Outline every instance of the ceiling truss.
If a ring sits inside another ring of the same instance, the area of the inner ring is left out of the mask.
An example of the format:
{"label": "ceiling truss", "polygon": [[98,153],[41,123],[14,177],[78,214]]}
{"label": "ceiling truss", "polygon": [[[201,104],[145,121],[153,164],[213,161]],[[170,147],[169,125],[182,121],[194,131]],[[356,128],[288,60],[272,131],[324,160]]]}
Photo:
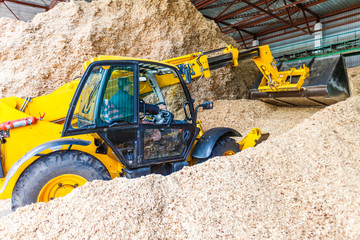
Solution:
{"label": "ceiling truss", "polygon": [[4,5],[11,13],[17,20],[21,20],[15,13],[13,10],[7,3],[13,3],[29,7],[38,8],[47,11],[53,8],[58,2],[62,2],[66,0],[52,0],[49,6],[44,5],[36,4],[29,2],[17,0],[0,0],[0,5]]}
{"label": "ceiling truss", "polygon": [[[336,0],[192,0],[194,6],[207,18],[216,22],[223,33],[234,37],[236,41],[244,47],[250,47],[252,41],[257,39],[261,41],[271,38],[283,36],[285,37],[276,41],[280,41],[305,35],[311,35],[315,32],[314,27],[315,23],[320,22],[324,24],[332,23],[331,27],[326,27],[321,30],[337,27],[355,22],[360,20],[360,18],[355,20],[353,19],[343,20],[359,14],[350,14],[345,17],[332,17],[342,13],[346,13],[356,9],[360,9],[360,3],[342,9],[338,9],[332,12],[319,14],[310,8],[326,2],[333,2]],[[209,9],[213,12],[217,12],[216,16],[208,14]],[[272,33],[272,37],[265,36]],[[334,23],[342,20],[341,23]],[[297,32],[300,34],[295,34]]]}

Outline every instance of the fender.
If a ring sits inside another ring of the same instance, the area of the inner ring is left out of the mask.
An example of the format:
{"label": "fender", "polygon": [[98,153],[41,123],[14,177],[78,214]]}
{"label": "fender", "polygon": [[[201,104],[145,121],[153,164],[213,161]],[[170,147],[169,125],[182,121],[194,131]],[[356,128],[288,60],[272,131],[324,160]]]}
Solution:
{"label": "fender", "polygon": [[196,144],[196,145],[192,154],[193,157],[199,159],[204,159],[209,158],[211,154],[214,147],[216,143],[221,137],[226,136],[231,136],[242,137],[242,135],[237,131],[231,128],[219,127],[215,128],[213,128],[205,132],[201,138],[200,138]]}
{"label": "fender", "polygon": [[[42,151],[49,149],[56,149],[63,148],[63,145],[69,145],[69,150],[72,145],[77,145],[86,146],[90,145],[91,141],[89,141],[78,139],[59,139],[57,140],[50,141],[36,147],[28,152],[15,163],[10,169],[7,174],[3,185],[0,191],[0,195],[7,194],[11,194],[13,188],[18,178],[21,174],[26,168],[28,166],[32,163],[36,161],[36,159],[31,159],[35,156],[39,156]],[[9,199],[12,196],[8,195]],[[9,189],[11,186],[11,190]]]}

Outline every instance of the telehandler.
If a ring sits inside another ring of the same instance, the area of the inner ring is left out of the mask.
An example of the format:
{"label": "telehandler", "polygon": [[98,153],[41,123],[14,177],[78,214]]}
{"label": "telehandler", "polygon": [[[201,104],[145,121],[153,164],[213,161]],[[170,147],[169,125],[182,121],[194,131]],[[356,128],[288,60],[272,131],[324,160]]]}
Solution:
{"label": "telehandler", "polygon": [[[267,138],[268,134],[261,133],[260,129],[255,128],[238,143],[231,137],[241,137],[240,133],[233,129],[223,127],[210,129],[204,133],[201,127],[201,121],[197,120],[197,112],[199,108],[212,109],[212,102],[204,102],[196,107],[185,84],[195,79],[210,76],[210,71],[222,67],[238,66],[238,59],[250,57],[262,61],[259,68],[266,76],[270,68],[276,69],[272,59],[266,53],[271,54],[267,46],[240,52],[230,45],[224,48],[204,53],[200,52],[162,61],[158,61],[112,56],[100,56],[84,63],[84,75],[64,85],[50,94],[34,98],[23,98],[11,97],[0,99],[0,142],[1,146],[0,183],[0,199],[11,198],[12,210],[36,202],[45,202],[64,196],[77,187],[95,179],[108,180],[117,177],[135,178],[153,173],[166,175],[192,165],[203,162],[215,156],[231,155],[246,148],[254,146]],[[300,70],[290,72],[290,78],[304,73]],[[268,86],[278,86],[269,81]],[[220,55],[209,57],[220,52]]]}
{"label": "telehandler", "polygon": [[[183,78],[188,82],[195,78],[211,76],[209,67],[214,68],[237,65],[236,56],[232,60],[207,58],[206,54],[198,53],[160,62],[149,60],[111,56],[100,56],[84,63],[84,74],[80,80],[76,79],[64,85],[50,94],[34,98],[25,98],[11,97],[0,99],[0,132],[1,154],[0,177],[0,199],[11,198],[12,210],[36,202],[46,202],[65,195],[75,188],[95,179],[106,180],[122,176],[134,178],[153,173],[166,175],[179,170],[185,166],[197,164],[215,156],[231,155],[245,148],[254,146],[268,137],[255,128],[238,144],[232,137],[242,136],[236,130],[229,128],[213,128],[204,133],[201,127],[201,123],[197,118],[198,108],[212,109],[212,102],[205,102],[194,108],[194,101],[191,97]],[[225,50],[227,54],[236,50],[229,45]]]}

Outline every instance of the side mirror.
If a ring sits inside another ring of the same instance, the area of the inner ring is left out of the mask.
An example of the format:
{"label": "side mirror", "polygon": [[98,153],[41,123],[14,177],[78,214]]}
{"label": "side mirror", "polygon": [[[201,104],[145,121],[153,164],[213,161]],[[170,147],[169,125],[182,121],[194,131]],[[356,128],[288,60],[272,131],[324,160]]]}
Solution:
{"label": "side mirror", "polygon": [[195,115],[197,119],[197,112],[199,107],[202,107],[204,109],[212,109],[213,107],[213,102],[211,101],[204,101],[203,103],[197,106],[196,105],[195,111]]}
{"label": "side mirror", "polygon": [[205,109],[213,109],[213,102],[211,101],[204,101],[203,104],[199,105],[200,106],[204,107],[202,108]]}

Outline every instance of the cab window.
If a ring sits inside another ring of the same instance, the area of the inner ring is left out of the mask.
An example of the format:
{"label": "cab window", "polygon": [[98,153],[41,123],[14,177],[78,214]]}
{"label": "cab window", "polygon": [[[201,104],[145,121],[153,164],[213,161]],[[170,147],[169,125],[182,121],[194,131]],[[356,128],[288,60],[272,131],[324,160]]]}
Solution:
{"label": "cab window", "polygon": [[78,117],[77,121],[73,121],[72,127],[77,128],[84,128],[92,126],[105,126],[115,122],[131,123],[136,122],[135,118],[134,103],[134,86],[133,79],[134,73],[133,66],[98,66],[93,68],[86,82],[80,97],[78,112]]}
{"label": "cab window", "polygon": [[107,82],[104,94],[101,103],[100,120],[98,125],[106,125],[111,124],[116,122],[131,123],[135,123],[134,89],[133,76],[133,71],[132,67],[120,67],[111,67],[109,74],[109,78]]}

